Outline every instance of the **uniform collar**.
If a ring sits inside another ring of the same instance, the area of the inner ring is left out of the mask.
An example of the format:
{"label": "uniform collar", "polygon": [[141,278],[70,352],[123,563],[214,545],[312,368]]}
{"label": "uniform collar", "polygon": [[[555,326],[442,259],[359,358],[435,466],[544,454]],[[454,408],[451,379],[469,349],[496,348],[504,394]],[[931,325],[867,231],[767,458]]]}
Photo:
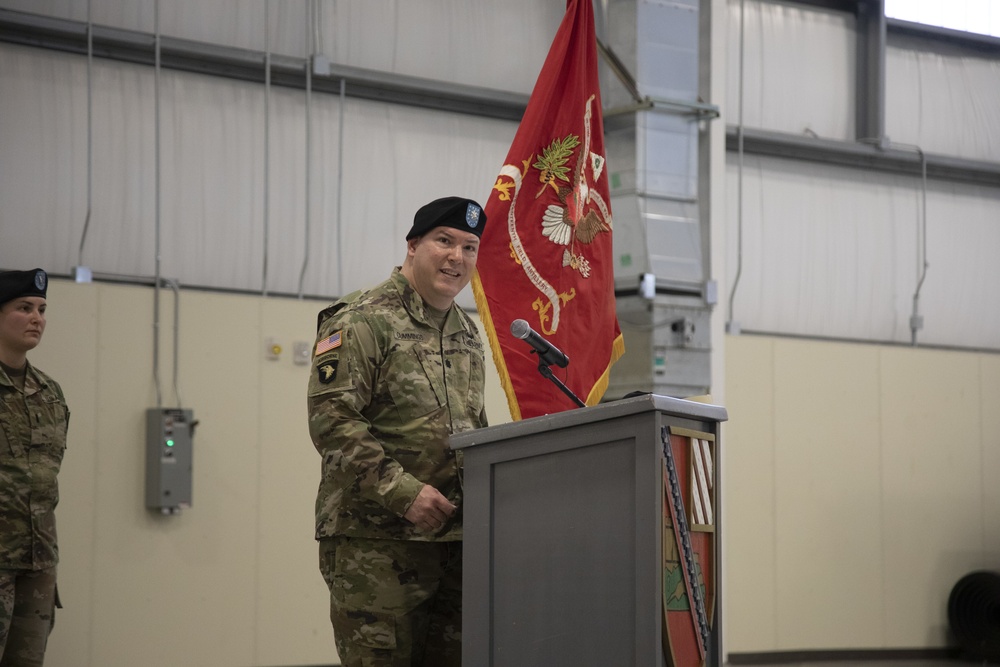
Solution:
{"label": "uniform collar", "polygon": [[[401,267],[397,266],[393,270],[390,279],[400,296],[403,304],[411,318],[428,326],[434,326],[428,314],[425,301],[401,272]],[[459,307],[453,303],[449,309],[442,333],[447,336],[468,330],[458,313]]]}
{"label": "uniform collar", "polygon": [[[30,394],[39,388],[47,386],[46,382],[28,360],[26,364],[25,395]],[[15,388],[15,386],[4,369],[0,366],[0,386]]]}

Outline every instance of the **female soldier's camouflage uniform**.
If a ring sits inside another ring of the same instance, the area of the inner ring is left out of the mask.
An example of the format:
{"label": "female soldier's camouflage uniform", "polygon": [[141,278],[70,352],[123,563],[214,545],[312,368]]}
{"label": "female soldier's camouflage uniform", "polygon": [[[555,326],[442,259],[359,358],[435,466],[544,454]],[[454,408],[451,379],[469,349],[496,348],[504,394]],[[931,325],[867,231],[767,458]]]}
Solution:
{"label": "female soldier's camouflage uniform", "polygon": [[[59,499],[57,478],[65,450],[69,413],[62,389],[54,380],[28,362],[20,375],[0,364],[0,653],[3,665],[41,665],[47,641],[54,619],[56,570],[58,551],[54,510]],[[30,272],[4,272],[5,297],[13,298],[14,293],[44,297],[48,279],[40,269]],[[19,279],[19,274],[26,274],[28,290],[9,289],[10,280]],[[9,299],[0,298],[0,307]]]}

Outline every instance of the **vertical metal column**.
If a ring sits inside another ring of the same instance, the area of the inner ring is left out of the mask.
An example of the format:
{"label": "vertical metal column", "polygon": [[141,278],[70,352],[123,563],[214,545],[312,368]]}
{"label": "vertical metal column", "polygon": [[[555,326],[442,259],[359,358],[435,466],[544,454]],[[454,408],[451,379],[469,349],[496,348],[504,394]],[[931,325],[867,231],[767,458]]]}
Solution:
{"label": "vertical metal column", "polygon": [[859,0],[857,7],[857,29],[856,116],[856,135],[858,140],[874,143],[884,148],[888,140],[885,134],[885,69],[886,23],[884,12],[884,0]]}

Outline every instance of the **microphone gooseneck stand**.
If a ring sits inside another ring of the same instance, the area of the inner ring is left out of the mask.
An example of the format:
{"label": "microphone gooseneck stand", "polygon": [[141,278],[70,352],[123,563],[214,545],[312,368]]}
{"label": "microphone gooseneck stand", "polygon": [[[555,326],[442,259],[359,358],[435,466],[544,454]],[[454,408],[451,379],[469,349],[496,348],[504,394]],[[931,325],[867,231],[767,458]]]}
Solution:
{"label": "microphone gooseneck stand", "polygon": [[538,370],[542,376],[550,380],[579,407],[586,407],[586,404],[578,397],[560,380],[555,376],[543,355],[539,355],[539,359]]}

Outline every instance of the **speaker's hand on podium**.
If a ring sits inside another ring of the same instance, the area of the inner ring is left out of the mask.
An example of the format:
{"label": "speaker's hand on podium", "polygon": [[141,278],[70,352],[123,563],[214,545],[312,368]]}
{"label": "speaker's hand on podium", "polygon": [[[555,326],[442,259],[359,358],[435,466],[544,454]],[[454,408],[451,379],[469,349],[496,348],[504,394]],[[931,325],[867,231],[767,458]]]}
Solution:
{"label": "speaker's hand on podium", "polygon": [[454,515],[457,507],[435,488],[425,484],[421,489],[416,498],[404,514],[404,518],[408,520],[421,530],[429,532],[436,532],[442,528],[447,519]]}

